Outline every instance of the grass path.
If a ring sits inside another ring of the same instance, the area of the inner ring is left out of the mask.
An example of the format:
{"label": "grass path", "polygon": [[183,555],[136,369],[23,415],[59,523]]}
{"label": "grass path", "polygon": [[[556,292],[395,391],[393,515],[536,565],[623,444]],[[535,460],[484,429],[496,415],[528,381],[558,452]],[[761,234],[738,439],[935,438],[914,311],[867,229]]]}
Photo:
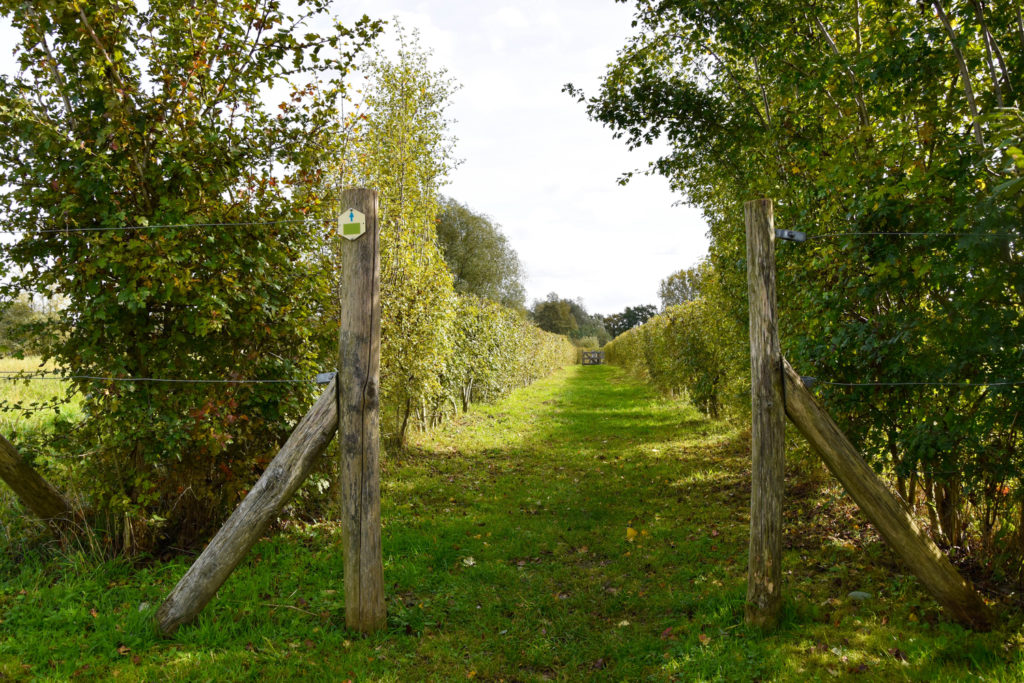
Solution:
{"label": "grass path", "polygon": [[[407,455],[387,459],[383,478],[385,571],[389,630],[365,640],[343,631],[340,531],[334,524],[293,525],[259,544],[198,621],[171,640],[157,639],[148,623],[156,606],[185,569],[186,559],[134,568],[122,562],[97,563],[82,555],[32,550],[0,562],[0,677],[64,680],[450,680],[534,681],[547,680],[830,680],[837,677],[883,680],[1018,680],[1023,677],[1019,623],[994,634],[974,635],[944,621],[913,580],[901,575],[870,531],[859,529],[838,494],[801,483],[791,490],[785,621],[777,633],[765,636],[743,626],[748,499],[747,443],[742,436],[677,403],[659,399],[615,368],[577,366],[516,393],[500,405],[479,407],[441,430],[417,437]],[[862,605],[845,599],[849,590],[868,590],[876,596]]]}

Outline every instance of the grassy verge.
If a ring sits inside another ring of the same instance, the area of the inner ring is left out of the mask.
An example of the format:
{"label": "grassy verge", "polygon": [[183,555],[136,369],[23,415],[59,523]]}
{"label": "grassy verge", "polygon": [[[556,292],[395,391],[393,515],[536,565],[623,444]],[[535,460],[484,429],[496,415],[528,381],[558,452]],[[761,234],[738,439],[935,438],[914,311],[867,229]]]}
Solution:
{"label": "grassy verge", "polygon": [[[749,484],[746,437],[675,403],[662,401],[612,367],[575,367],[416,440],[409,454],[387,460],[384,475],[384,540],[389,619],[387,631],[365,639],[343,630],[341,531],[332,524],[293,525],[259,544],[195,625],[166,640],[152,634],[152,612],[187,567],[187,558],[164,563],[97,562],[84,555],[42,547],[0,561],[0,678],[138,680],[505,680],[825,680],[845,676],[877,680],[1019,680],[1024,676],[1019,615],[1002,608],[1006,622],[997,633],[973,634],[947,622],[912,577],[908,577],[835,489],[804,479],[791,481],[785,574],[787,602],[783,626],[771,635],[748,630],[743,623]],[[847,598],[854,589],[873,594],[861,603]]]}

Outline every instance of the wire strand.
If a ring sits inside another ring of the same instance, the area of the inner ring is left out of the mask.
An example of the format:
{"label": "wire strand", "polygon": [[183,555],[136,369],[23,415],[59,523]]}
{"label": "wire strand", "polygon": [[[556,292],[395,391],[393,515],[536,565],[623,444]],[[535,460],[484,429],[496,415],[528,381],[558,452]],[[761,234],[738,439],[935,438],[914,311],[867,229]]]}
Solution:
{"label": "wire strand", "polygon": [[229,379],[180,379],[158,378],[120,377],[107,377],[83,375],[54,376],[50,375],[15,375],[11,373],[4,373],[0,380],[46,380],[53,381],[86,380],[121,382],[141,382],[195,384],[271,384],[294,383],[315,383],[316,379],[241,379],[237,380]]}
{"label": "wire strand", "polygon": [[924,232],[836,232],[832,233],[826,233],[819,235],[808,235],[807,240],[825,239],[832,238],[852,236],[923,236],[946,237],[978,237],[982,238],[1013,237],[1019,237],[1021,236],[1013,233],[984,233],[964,232],[946,233]]}
{"label": "wire strand", "polygon": [[333,221],[333,218],[304,218],[267,221],[219,222],[145,225],[83,228],[57,228],[32,231],[26,230],[0,229],[0,233],[11,234],[29,234],[34,235],[45,234],[106,232],[115,231],[148,230],[197,227],[201,228],[218,227],[236,227],[247,226],[313,223],[325,221]]}
{"label": "wire strand", "polygon": [[814,384],[845,387],[898,387],[921,386],[943,386],[977,388],[984,387],[1015,386],[1024,386],[1024,381],[971,382],[965,381],[929,381],[907,382],[839,382],[819,380],[815,379]]}

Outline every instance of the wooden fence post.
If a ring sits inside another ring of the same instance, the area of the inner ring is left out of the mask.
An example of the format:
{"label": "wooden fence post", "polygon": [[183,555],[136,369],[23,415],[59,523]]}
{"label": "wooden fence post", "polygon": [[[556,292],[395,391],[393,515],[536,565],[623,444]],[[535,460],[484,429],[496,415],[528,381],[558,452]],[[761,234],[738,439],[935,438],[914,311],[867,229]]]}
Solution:
{"label": "wooden fence post", "polygon": [[785,416],[782,380],[782,361],[777,325],[773,209],[772,200],[761,199],[744,203],[746,233],[751,367],[752,434],[750,538],[747,593],[745,610],[747,622],[765,628],[773,628],[777,622],[781,607],[782,513],[784,478],[784,450]]}
{"label": "wooden fence post", "polygon": [[[379,288],[380,259],[377,191],[359,188],[343,192],[341,201],[346,214],[352,209],[365,217],[365,235],[342,241],[342,295],[338,366],[339,430],[346,622],[350,629],[368,633],[384,627],[386,620],[382,563],[380,495],[379,387],[381,309]],[[343,214],[343,223],[352,216]]]}

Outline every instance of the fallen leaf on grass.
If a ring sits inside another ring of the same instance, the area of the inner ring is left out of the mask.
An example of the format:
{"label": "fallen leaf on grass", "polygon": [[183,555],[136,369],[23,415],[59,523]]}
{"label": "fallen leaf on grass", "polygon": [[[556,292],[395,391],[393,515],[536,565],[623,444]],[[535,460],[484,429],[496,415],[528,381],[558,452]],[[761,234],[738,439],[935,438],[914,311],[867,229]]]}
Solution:
{"label": "fallen leaf on grass", "polygon": [[638,533],[633,527],[627,525],[626,532],[626,538],[627,542],[633,542]]}
{"label": "fallen leaf on grass", "polygon": [[125,656],[132,651],[127,645],[121,644],[117,647],[117,651],[120,655]]}
{"label": "fallen leaf on grass", "polygon": [[705,646],[708,645],[711,639],[710,637],[703,633],[700,633],[698,636],[700,643]]}

